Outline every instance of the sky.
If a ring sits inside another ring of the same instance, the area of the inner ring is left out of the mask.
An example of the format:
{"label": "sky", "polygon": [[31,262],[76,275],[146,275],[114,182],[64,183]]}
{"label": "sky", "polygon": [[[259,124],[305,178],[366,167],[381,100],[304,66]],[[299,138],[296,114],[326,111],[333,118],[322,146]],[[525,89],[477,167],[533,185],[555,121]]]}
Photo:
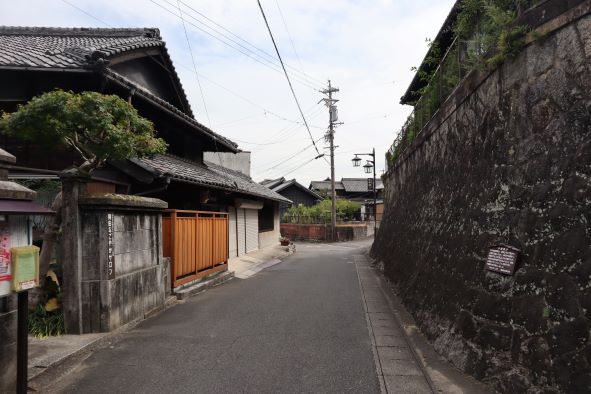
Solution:
{"label": "sky", "polygon": [[[314,159],[317,155],[280,65],[256,0],[24,0],[18,1],[0,0],[0,24],[18,26],[103,27],[155,27],[159,28],[188,97],[197,120],[238,144],[242,150],[251,152],[251,176],[257,181],[285,176],[308,186],[311,180],[322,180],[330,176],[330,167],[324,158]],[[326,89],[329,78],[340,91],[336,95],[340,124],[335,131],[335,177],[367,177],[362,167],[353,167],[351,160],[355,153],[368,153],[375,148],[378,176],[385,168],[385,154],[412,108],[398,103],[414,75],[410,68],[420,64],[427,50],[425,38],[434,38],[455,0],[260,0],[282,57],[290,73],[294,89],[320,153],[329,154],[324,138],[328,125],[328,109],[318,102],[325,96],[318,90]]]}

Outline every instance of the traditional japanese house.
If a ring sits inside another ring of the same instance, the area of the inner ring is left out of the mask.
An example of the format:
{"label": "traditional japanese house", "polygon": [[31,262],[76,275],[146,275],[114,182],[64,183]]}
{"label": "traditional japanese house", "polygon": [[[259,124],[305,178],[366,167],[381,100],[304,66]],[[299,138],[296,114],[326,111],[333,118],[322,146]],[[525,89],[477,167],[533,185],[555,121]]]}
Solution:
{"label": "traditional japanese house", "polygon": [[[293,205],[297,205],[301,204],[308,207],[312,206],[324,199],[319,194],[312,190],[307,188],[298,182],[295,179],[287,180],[283,177],[275,179],[266,179],[259,183],[268,188],[290,200],[291,200]],[[280,203],[280,212],[282,217],[291,204],[285,203]]]}
{"label": "traditional japanese house", "polygon": [[[179,78],[158,29],[152,28],[126,29],[82,28],[0,27],[0,110],[10,112],[37,95],[56,89],[70,90],[75,92],[90,91],[118,95],[131,103],[140,114],[153,122],[158,135],[168,143],[168,153],[150,158],[108,163],[91,174],[92,179],[88,186],[88,193],[117,193],[156,197],[168,202],[169,209],[226,213],[228,224],[226,232],[229,258],[278,242],[279,234],[279,204],[291,201],[250,178],[250,153],[241,151],[237,144],[218,134],[195,119]],[[18,160],[11,169],[10,177],[16,179],[58,179],[58,173],[80,160],[76,153],[65,148],[47,151],[47,147],[1,135],[0,140],[2,147],[14,153]]]}

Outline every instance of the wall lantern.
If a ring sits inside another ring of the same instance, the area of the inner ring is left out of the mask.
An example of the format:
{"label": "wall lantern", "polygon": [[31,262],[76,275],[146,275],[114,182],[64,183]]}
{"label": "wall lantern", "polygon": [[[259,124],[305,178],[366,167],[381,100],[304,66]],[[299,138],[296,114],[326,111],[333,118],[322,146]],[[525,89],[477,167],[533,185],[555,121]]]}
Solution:
{"label": "wall lantern", "polygon": [[354,168],[355,167],[359,167],[360,165],[360,163],[362,159],[360,158],[356,155],[352,160]]}

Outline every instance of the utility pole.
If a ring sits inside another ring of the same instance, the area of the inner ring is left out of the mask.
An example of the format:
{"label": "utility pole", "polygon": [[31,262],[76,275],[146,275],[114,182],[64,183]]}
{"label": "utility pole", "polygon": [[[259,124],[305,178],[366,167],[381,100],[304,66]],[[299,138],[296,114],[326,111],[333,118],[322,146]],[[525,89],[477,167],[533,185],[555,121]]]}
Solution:
{"label": "utility pole", "polygon": [[322,100],[329,109],[329,128],[326,137],[330,145],[330,155],[331,177],[331,237],[332,241],[336,241],[336,200],[335,177],[334,154],[334,129],[337,124],[343,124],[341,123],[337,123],[338,119],[338,114],[336,104],[339,101],[333,98],[332,94],[338,92],[340,89],[332,87],[330,79],[328,82],[328,89],[322,91],[322,93],[328,95],[328,98],[323,98]]}

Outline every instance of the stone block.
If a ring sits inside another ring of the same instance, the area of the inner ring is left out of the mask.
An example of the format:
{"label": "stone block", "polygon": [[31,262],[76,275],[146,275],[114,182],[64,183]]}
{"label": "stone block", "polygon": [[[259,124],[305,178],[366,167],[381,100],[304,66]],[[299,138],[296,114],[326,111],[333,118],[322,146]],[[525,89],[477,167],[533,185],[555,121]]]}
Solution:
{"label": "stone block", "polygon": [[548,303],[555,311],[559,313],[561,318],[574,318],[580,315],[580,309],[578,301],[579,293],[576,285],[571,277],[565,273],[561,273],[557,275],[548,275],[546,290],[546,299]]}
{"label": "stone block", "polygon": [[513,330],[510,326],[506,326],[490,323],[486,324],[483,324],[479,330],[474,341],[484,348],[500,350],[507,351],[505,350],[510,350]]}
{"label": "stone block", "polygon": [[514,298],[512,304],[511,319],[512,317],[514,323],[524,327],[529,333],[538,333],[546,331],[547,327],[547,319],[545,316],[545,309],[547,305],[543,296],[541,295],[535,295],[531,296],[525,296]]}
{"label": "stone block", "polygon": [[590,334],[589,325],[587,319],[580,317],[570,321],[565,321],[558,324],[549,331],[547,335],[547,340],[549,344],[552,354],[559,355],[569,352],[579,350],[589,343],[589,338]]}
{"label": "stone block", "polygon": [[459,334],[462,335],[466,339],[472,339],[476,335],[477,331],[476,321],[470,313],[466,310],[462,310],[459,314],[457,318],[455,323],[455,327]]}
{"label": "stone block", "polygon": [[479,294],[475,305],[473,313],[478,316],[495,321],[508,322],[510,317],[511,307],[510,299],[504,296],[489,293],[484,291]]}

